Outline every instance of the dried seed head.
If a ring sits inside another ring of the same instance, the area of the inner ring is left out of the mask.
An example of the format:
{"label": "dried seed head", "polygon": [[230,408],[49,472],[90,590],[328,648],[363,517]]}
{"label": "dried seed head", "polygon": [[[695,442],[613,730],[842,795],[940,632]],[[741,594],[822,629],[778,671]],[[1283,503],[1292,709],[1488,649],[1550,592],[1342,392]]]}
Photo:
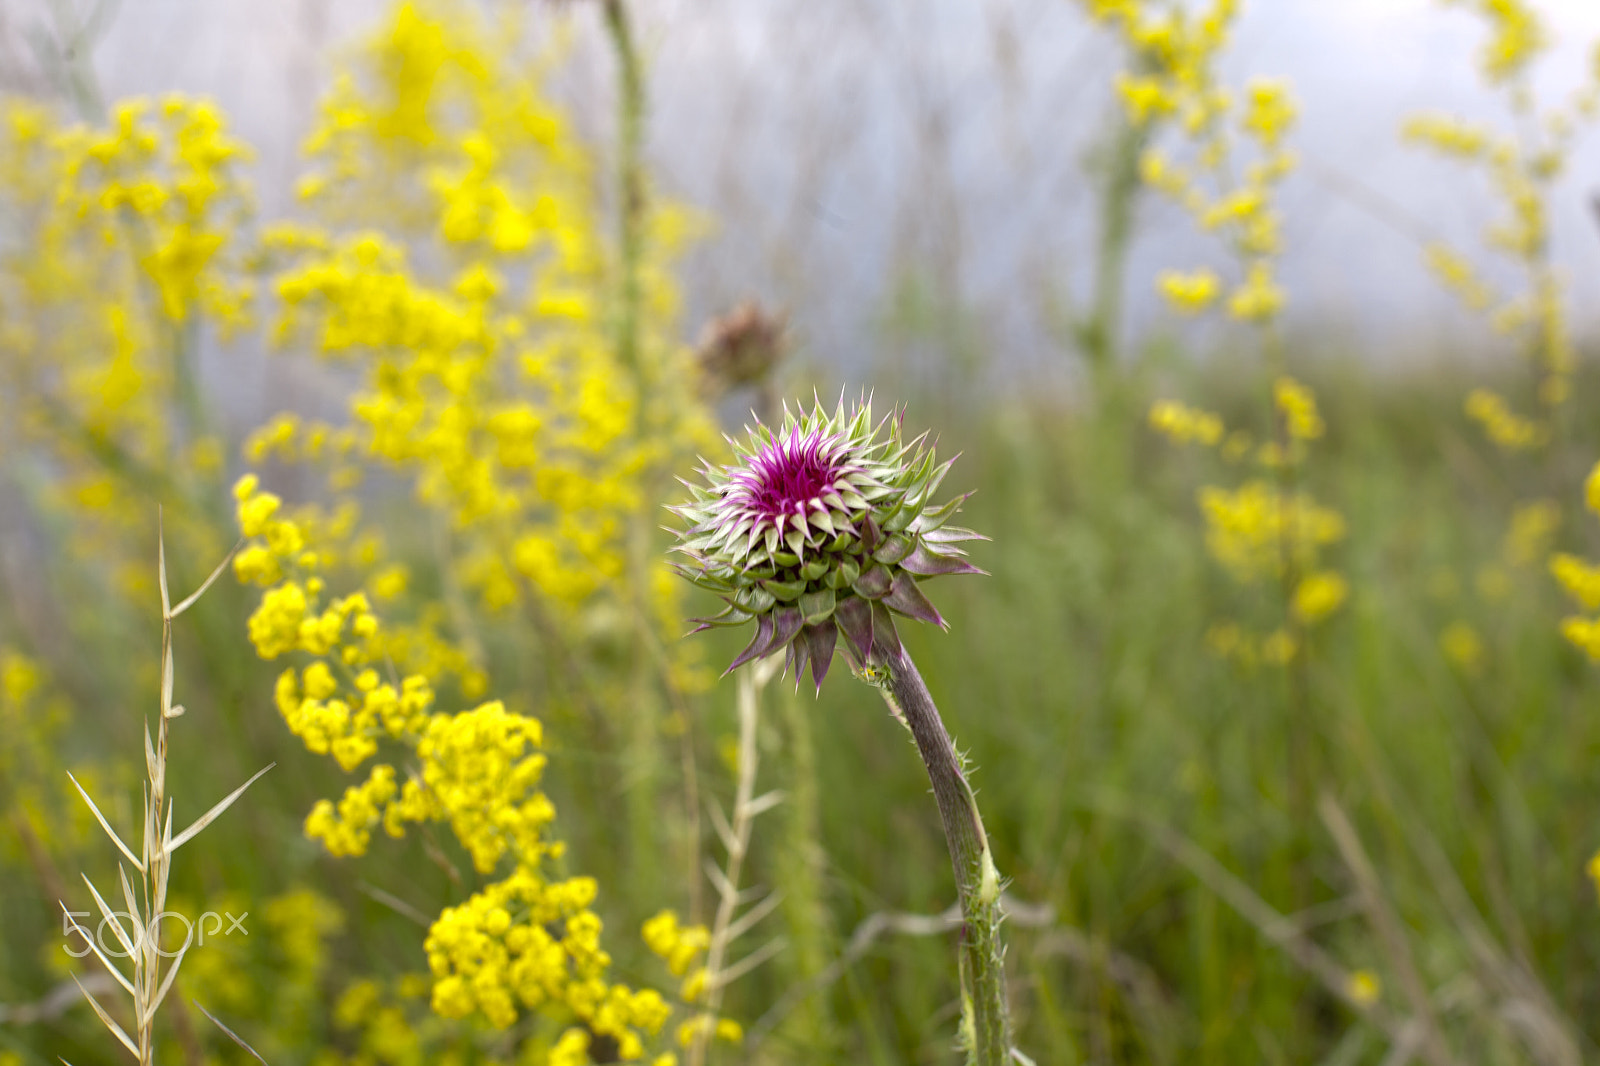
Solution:
{"label": "dried seed head", "polygon": [[706,391],[715,397],[742,386],[760,385],[768,379],[787,347],[787,324],[784,314],[768,312],[755,302],[747,300],[729,312],[711,320],[702,332],[696,351]]}
{"label": "dried seed head", "polygon": [[900,413],[873,424],[870,403],[864,399],[847,412],[842,401],[830,418],[818,402],[809,414],[786,414],[777,430],[757,424],[744,445],[730,440],[739,460],[730,467],[702,466],[705,486],[686,483],[694,498],[670,510],[687,523],[674,550],[689,558],[674,568],[691,582],[720,594],[727,607],[694,630],[756,622],[756,636],[727,670],[784,649],[798,679],[808,662],[818,690],[843,632],[843,651],[857,668],[899,644],[893,614],[945,626],[944,620],[922,592],[919,581],[936,575],[983,572],[966,562],[959,542],[986,539],[973,531],[947,525],[967,496],[935,506],[931,499],[954,459],[939,464],[925,436],[903,442]]}

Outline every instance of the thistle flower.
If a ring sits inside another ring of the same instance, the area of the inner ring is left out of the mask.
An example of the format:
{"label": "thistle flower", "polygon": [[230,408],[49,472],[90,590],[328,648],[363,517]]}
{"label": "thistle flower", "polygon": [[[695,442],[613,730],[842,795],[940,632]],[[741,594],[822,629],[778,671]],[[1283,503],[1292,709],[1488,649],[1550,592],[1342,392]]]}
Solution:
{"label": "thistle flower", "polygon": [[727,605],[718,615],[697,620],[697,631],[755,621],[756,635],[727,671],[785,648],[798,681],[808,662],[818,691],[843,631],[845,655],[857,670],[872,657],[875,638],[880,649],[899,649],[893,614],[948,627],[920,586],[921,579],[944,574],[981,573],[955,544],[987,537],[947,524],[970,493],[934,506],[931,500],[954,460],[938,463],[925,434],[907,443],[902,438],[903,411],[873,424],[870,401],[864,399],[847,413],[842,400],[830,418],[820,404],[797,418],[785,405],[783,422],[776,430],[756,423],[745,445],[731,440],[739,462],[719,469],[702,460],[706,486],[685,483],[694,499],[670,510],[688,524],[675,548],[690,560],[673,566],[692,583],[718,593]]}

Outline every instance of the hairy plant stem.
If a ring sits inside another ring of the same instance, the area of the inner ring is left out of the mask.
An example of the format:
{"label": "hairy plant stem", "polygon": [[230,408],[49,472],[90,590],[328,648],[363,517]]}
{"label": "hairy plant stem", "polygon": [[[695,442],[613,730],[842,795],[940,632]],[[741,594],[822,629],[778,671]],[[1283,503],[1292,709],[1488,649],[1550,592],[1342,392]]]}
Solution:
{"label": "hairy plant stem", "polygon": [[1003,1066],[1011,1061],[1011,1041],[1004,971],[1004,952],[1000,937],[1000,882],[973,792],[965,775],[962,758],[957,752],[926,686],[907,651],[874,641],[872,665],[887,673],[877,684],[887,703],[911,732],[924,763],[937,802],[953,866],[963,920],[959,952],[963,1011],[962,1038],[967,1050],[969,1066]]}

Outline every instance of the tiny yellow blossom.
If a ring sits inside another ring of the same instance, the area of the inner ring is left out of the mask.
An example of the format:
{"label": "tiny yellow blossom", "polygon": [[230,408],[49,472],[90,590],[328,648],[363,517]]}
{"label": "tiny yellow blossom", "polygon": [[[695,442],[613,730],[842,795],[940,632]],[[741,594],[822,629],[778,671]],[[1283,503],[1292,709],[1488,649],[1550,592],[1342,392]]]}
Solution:
{"label": "tiny yellow blossom", "polygon": [[1221,289],[1221,282],[1215,273],[1206,268],[1190,273],[1182,273],[1174,271],[1163,272],[1158,279],[1159,290],[1177,310],[1186,313],[1195,313],[1207,309],[1217,298]]}
{"label": "tiny yellow blossom", "polygon": [[1273,390],[1274,403],[1283,417],[1290,436],[1295,439],[1304,441],[1317,439],[1322,436],[1325,428],[1317,407],[1314,395],[1307,387],[1290,377],[1283,376],[1274,381]]}
{"label": "tiny yellow blossom", "polygon": [[1474,628],[1466,622],[1456,621],[1447,626],[1440,634],[1439,645],[1446,658],[1466,674],[1473,675],[1480,670],[1485,654],[1484,643]]}
{"label": "tiny yellow blossom", "polygon": [[1246,321],[1264,321],[1274,318],[1281,310],[1285,301],[1284,291],[1275,283],[1270,265],[1264,261],[1257,261],[1250,266],[1246,282],[1234,290],[1229,299],[1229,312],[1235,318]]}
{"label": "tiny yellow blossom", "polygon": [[1546,443],[1548,434],[1542,425],[1514,414],[1501,397],[1489,390],[1478,388],[1468,396],[1465,409],[1468,416],[1481,425],[1492,442],[1509,451],[1518,451],[1536,448]]}
{"label": "tiny yellow blossom", "polygon": [[1271,664],[1282,665],[1289,663],[1298,651],[1298,643],[1290,633],[1280,629],[1268,635],[1262,642],[1260,654],[1263,661]]}
{"label": "tiny yellow blossom", "polygon": [[1349,977],[1346,992],[1349,998],[1361,1007],[1370,1007],[1378,1002],[1381,992],[1381,986],[1377,975],[1369,970],[1362,969],[1352,972]]}
{"label": "tiny yellow blossom", "polygon": [[1548,557],[1550,545],[1561,525],[1561,508],[1554,500],[1538,500],[1516,506],[1504,544],[1503,555],[1507,563],[1514,567],[1524,567],[1536,564]]}
{"label": "tiny yellow blossom", "polygon": [[1280,80],[1256,79],[1249,84],[1247,94],[1247,107],[1242,121],[1245,129],[1267,149],[1275,149],[1295,118],[1298,111],[1289,95],[1287,83]]}
{"label": "tiny yellow blossom", "polygon": [[1225,428],[1220,418],[1213,413],[1190,407],[1175,401],[1161,401],[1153,405],[1149,417],[1151,427],[1178,444],[1199,443],[1208,447],[1215,446],[1222,438]]}
{"label": "tiny yellow blossom", "polygon": [[1341,574],[1330,571],[1322,571],[1305,576],[1297,585],[1293,597],[1292,608],[1295,615],[1304,625],[1313,625],[1323,620],[1333,613],[1342,605],[1348,594],[1348,584]]}

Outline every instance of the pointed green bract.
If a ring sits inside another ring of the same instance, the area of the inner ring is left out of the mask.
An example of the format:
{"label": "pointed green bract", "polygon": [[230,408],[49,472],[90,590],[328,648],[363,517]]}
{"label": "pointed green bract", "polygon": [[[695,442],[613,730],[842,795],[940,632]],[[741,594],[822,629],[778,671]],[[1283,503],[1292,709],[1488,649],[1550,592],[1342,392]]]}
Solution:
{"label": "pointed green bract", "polygon": [[938,462],[926,434],[904,441],[901,411],[874,422],[869,401],[864,399],[847,410],[842,401],[831,415],[818,402],[809,413],[792,414],[785,405],[783,421],[775,428],[756,423],[743,443],[730,439],[737,461],[721,468],[702,460],[703,485],[684,481],[692,499],[667,509],[684,523],[673,550],[687,558],[673,565],[678,574],[721,597],[727,606],[715,616],[695,620],[699,630],[757,622],[756,635],[728,670],[784,649],[797,680],[808,662],[818,690],[837,649],[858,668],[873,646],[875,630],[881,646],[899,647],[890,613],[947,626],[917,582],[939,575],[984,572],[967,562],[958,542],[988,539],[948,524],[967,496],[934,505],[931,499],[954,461]]}

